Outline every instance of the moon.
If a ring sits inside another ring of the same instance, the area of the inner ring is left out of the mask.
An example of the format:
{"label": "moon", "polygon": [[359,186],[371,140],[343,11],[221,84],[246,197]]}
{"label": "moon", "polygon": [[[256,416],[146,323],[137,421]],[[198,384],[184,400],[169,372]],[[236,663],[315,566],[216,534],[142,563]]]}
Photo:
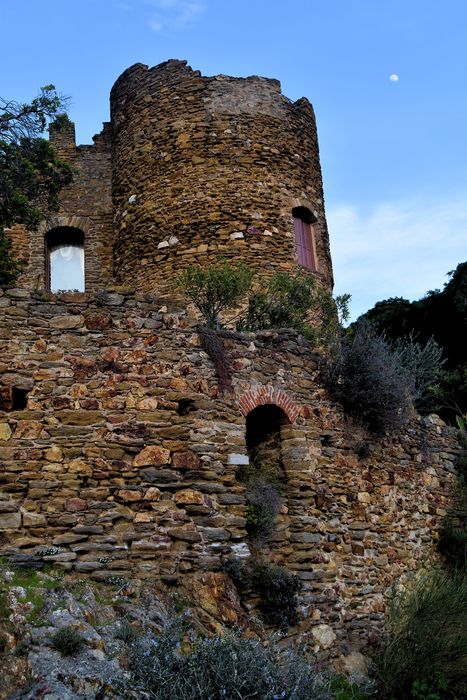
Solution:
{"label": "moon", "polygon": [[398,82],[399,78],[399,76],[395,73],[394,73],[390,75],[389,80],[392,82]]}

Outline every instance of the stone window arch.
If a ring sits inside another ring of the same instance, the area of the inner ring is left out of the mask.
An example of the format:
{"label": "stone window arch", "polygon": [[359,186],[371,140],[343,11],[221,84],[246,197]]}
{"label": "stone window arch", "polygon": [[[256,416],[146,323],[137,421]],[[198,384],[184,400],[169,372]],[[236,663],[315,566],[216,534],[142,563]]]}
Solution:
{"label": "stone window arch", "polygon": [[315,215],[307,207],[301,206],[297,206],[292,209],[292,213],[294,225],[296,251],[297,263],[310,270],[315,271],[317,270],[316,254],[313,225],[317,220]]}
{"label": "stone window arch", "polygon": [[58,226],[47,231],[45,235],[45,279],[47,289],[53,292],[60,290],[76,290],[80,292],[85,292],[85,269],[84,246],[85,238],[84,233],[81,229],[71,226]]}

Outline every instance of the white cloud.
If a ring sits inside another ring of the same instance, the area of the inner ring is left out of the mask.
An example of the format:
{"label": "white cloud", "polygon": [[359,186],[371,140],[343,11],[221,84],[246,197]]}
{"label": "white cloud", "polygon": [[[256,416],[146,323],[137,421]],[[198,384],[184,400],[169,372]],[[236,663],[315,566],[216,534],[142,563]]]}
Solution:
{"label": "white cloud", "polygon": [[144,0],[144,4],[153,8],[148,18],[147,23],[150,28],[156,32],[160,32],[166,29],[178,29],[190,23],[197,17],[205,11],[206,7],[203,2],[196,0]]}
{"label": "white cloud", "polygon": [[390,75],[389,80],[393,82],[398,82],[399,80],[399,76],[396,74],[394,73]]}
{"label": "white cloud", "polygon": [[441,288],[447,280],[446,274],[467,258],[467,196],[460,197],[449,201],[425,204],[418,201],[385,203],[376,206],[367,213],[350,204],[344,204],[329,208],[327,216],[329,228],[337,293],[348,292],[352,294],[351,312],[353,318],[373,306],[375,302],[391,297],[400,296],[413,300],[421,297],[430,289]]}

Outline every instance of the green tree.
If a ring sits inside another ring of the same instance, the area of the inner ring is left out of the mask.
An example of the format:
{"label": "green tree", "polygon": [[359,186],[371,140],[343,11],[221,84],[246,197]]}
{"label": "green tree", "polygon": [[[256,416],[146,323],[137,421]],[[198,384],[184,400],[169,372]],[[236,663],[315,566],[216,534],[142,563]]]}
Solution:
{"label": "green tree", "polygon": [[66,100],[57,93],[53,85],[42,87],[39,95],[28,104],[0,98],[0,286],[12,285],[21,269],[21,262],[15,257],[8,239],[5,234],[5,229],[15,224],[23,224],[30,230],[36,229],[46,212],[58,209],[58,195],[62,187],[72,180],[72,171],[70,167],[58,159],[48,141],[42,136],[49,123],[65,112]]}
{"label": "green tree", "polygon": [[194,303],[201,313],[207,328],[212,329],[219,329],[221,325],[221,313],[227,310],[232,309],[239,305],[242,300],[251,288],[253,277],[253,271],[246,265],[242,263],[237,266],[231,266],[226,260],[217,264],[205,267],[197,266],[190,266],[180,275],[179,286],[187,298]]}
{"label": "green tree", "polygon": [[462,262],[452,271],[448,273],[449,279],[442,290],[434,290],[427,293],[422,299],[412,302],[398,297],[379,302],[356,321],[370,321],[377,332],[384,335],[388,342],[410,337],[423,346],[435,343],[441,348],[445,361],[442,374],[438,376],[432,387],[432,402],[418,408],[424,411],[437,410],[443,419],[455,424],[456,415],[467,413],[467,262]]}

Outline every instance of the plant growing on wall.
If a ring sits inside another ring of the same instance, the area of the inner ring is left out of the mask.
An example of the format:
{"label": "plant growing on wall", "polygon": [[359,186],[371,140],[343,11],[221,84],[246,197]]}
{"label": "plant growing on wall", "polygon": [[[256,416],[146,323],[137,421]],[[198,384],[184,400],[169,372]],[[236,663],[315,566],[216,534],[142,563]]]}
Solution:
{"label": "plant growing on wall", "polygon": [[250,289],[253,281],[253,272],[248,266],[242,263],[236,266],[231,266],[228,262],[224,261],[207,267],[195,266],[190,266],[180,275],[179,284],[182,291],[189,300],[194,303],[203,316],[203,325],[210,329],[221,329],[221,316],[223,312],[237,307]]}
{"label": "plant growing on wall", "polygon": [[249,559],[244,561],[234,557],[225,561],[224,569],[231,577],[240,590],[250,590],[260,596],[259,608],[264,621],[268,624],[283,629],[290,625],[294,625],[298,623],[297,607],[298,603],[297,596],[300,586],[299,580],[284,567],[264,561]]}
{"label": "plant growing on wall", "polygon": [[15,224],[23,224],[30,230],[36,229],[46,211],[58,209],[58,195],[62,187],[72,180],[72,172],[69,166],[58,159],[48,141],[42,137],[48,123],[65,110],[66,100],[57,93],[53,85],[42,87],[39,95],[28,104],[24,104],[0,98],[0,287],[13,284],[23,265],[17,260],[3,230]]}
{"label": "plant growing on wall", "polygon": [[[271,278],[260,282],[259,289],[250,292],[246,313],[237,323],[237,329],[251,331],[278,328],[293,328],[316,344],[328,344],[338,331],[340,320],[347,320],[349,295],[341,295],[335,299],[323,289],[317,286],[314,278],[310,275],[299,273],[277,273]],[[313,323],[309,323],[312,317]]]}

